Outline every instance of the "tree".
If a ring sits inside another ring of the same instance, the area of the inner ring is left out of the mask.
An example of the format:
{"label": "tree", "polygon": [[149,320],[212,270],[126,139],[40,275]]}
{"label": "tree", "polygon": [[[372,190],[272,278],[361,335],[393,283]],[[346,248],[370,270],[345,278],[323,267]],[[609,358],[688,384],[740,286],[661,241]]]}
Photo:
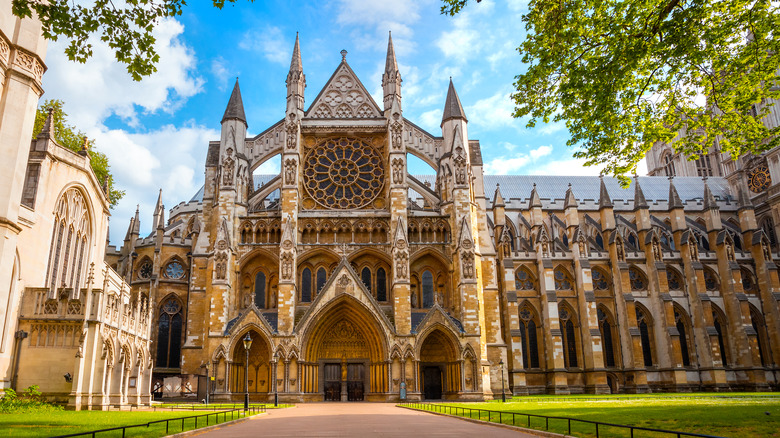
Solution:
{"label": "tree", "polygon": [[[155,72],[159,57],[154,48],[155,39],[151,32],[162,18],[180,16],[187,0],[128,0],[121,2],[114,2],[110,0],[95,0],[91,2],[74,2],[70,0],[12,0],[12,13],[19,18],[30,18],[34,12],[42,23],[43,34],[45,38],[55,41],[62,36],[70,42],[65,52],[70,60],[84,63],[92,54],[91,36],[96,36],[114,50],[117,61],[126,64],[128,73],[137,81]],[[238,0],[211,0],[214,6],[221,9],[228,3],[234,3]]]}
{"label": "tree", "polygon": [[[52,110],[52,125],[55,139],[57,143],[75,152],[82,150],[86,136],[83,132],[79,131],[74,127],[67,124],[67,115],[63,109],[64,103],[60,100],[47,100],[37,109],[32,138],[35,138],[42,130],[49,111]],[[106,155],[96,150],[94,140],[88,140],[87,144],[91,167],[97,179],[101,184],[106,180],[108,187],[108,196],[111,208],[115,207],[120,199],[124,196],[125,192],[115,188],[113,176],[110,171],[110,166]]]}
{"label": "tree", "polygon": [[[636,166],[654,142],[673,142],[674,149],[694,160],[714,146],[734,158],[747,153],[756,154],[780,145],[780,128],[767,128],[762,122],[780,96],[780,32],[780,8],[768,0],[532,0],[522,18],[527,35],[518,49],[529,69],[516,77],[513,99],[516,105],[514,117],[528,117],[527,126],[532,128],[537,122],[564,121],[571,135],[567,145],[578,148],[573,155],[627,181],[625,174],[636,170]],[[469,0],[443,0],[442,14],[458,14]]]}

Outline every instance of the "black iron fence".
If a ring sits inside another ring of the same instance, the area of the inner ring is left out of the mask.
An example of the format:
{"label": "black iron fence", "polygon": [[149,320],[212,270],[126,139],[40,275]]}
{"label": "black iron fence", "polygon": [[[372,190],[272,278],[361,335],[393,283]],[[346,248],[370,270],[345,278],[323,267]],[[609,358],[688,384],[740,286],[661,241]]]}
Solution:
{"label": "black iron fence", "polygon": [[[687,437],[712,438],[724,438],[718,436],[686,432],[617,424],[566,417],[549,416],[538,414],[497,411],[442,404],[424,403],[402,403],[397,406],[408,408],[434,412],[485,421],[540,430],[541,420],[544,420],[544,431],[550,431],[551,422],[559,427],[563,426],[569,436],[572,432],[572,424],[582,423],[592,425],[595,430],[596,438],[607,429],[618,429],[628,431],[630,438],[634,438],[634,431],[652,432],[670,435],[678,438]],[[532,424],[532,418],[540,419]]]}
{"label": "black iron fence", "polygon": [[[94,438],[101,433],[116,431],[121,431],[123,438],[126,436],[126,430],[143,427],[148,428],[153,425],[165,423],[165,436],[173,432],[181,432],[185,431],[185,424],[188,422],[195,426],[190,430],[219,423],[220,416],[222,416],[222,422],[235,419],[266,412],[265,406],[250,406],[249,410],[239,409],[232,409],[197,415],[160,420],[144,423],[89,431],[64,435],[59,435],[51,438],[63,438],[85,436],[90,436]],[[213,418],[213,422],[209,420]]]}

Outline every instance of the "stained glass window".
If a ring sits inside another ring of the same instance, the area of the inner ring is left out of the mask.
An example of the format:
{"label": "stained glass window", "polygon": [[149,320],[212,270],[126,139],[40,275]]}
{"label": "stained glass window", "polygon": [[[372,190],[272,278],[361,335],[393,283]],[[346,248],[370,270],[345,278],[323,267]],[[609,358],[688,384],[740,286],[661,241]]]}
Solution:
{"label": "stained glass window", "polygon": [[554,274],[555,290],[573,290],[573,282],[571,278],[567,272],[562,268],[560,267],[555,269]]}
{"label": "stained glass window", "polygon": [[422,276],[422,289],[423,307],[426,308],[432,307],[434,303],[433,294],[434,294],[433,281],[433,277],[431,272],[426,270]]}
{"label": "stained glass window", "polygon": [[534,290],[533,280],[528,271],[524,269],[519,269],[516,274],[516,282],[515,286],[516,290]]}
{"label": "stained glass window", "polygon": [[615,367],[615,360],[612,336],[612,328],[608,318],[604,311],[600,307],[597,311],[597,316],[599,323],[600,334],[601,334],[604,347],[603,353],[604,355],[604,363],[606,367]]}
{"label": "stained glass window", "polygon": [[156,366],[163,368],[176,368],[180,367],[181,347],[182,321],[181,307],[178,301],[174,298],[170,298],[162,305],[158,325],[157,352],[156,362]]}
{"label": "stained glass window", "polygon": [[184,278],[184,269],[180,262],[175,261],[170,263],[166,267],[166,276],[171,279],[176,279],[176,280]]}
{"label": "stained glass window", "polygon": [[632,291],[642,291],[646,290],[647,286],[647,282],[645,276],[636,268],[629,268],[629,278]]}
{"label": "stained glass window", "polygon": [[668,287],[669,290],[674,290],[676,291],[683,290],[683,282],[681,277],[679,273],[675,270],[671,268],[667,268],[666,272]]}
{"label": "stained glass window", "polygon": [[377,287],[377,301],[387,301],[387,287],[386,272],[384,268],[379,268],[376,275]]}
{"label": "stained glass window", "polygon": [[650,331],[647,318],[643,311],[637,306],[635,310],[638,327],[640,331],[640,338],[643,354],[644,366],[649,367],[653,365],[650,335]]}
{"label": "stained glass window", "polygon": [[311,302],[312,296],[312,272],[308,267],[303,270],[302,274],[301,283],[301,302]]}
{"label": "stained glass window", "polygon": [[255,306],[259,309],[265,309],[266,293],[266,275],[262,272],[258,272],[255,277],[254,298],[254,302]]}
{"label": "stained glass window", "polygon": [[704,274],[705,286],[707,291],[717,291],[719,288],[719,283],[714,273],[710,269],[705,269]]}
{"label": "stained glass window", "polygon": [[679,335],[679,339],[681,348],[682,360],[683,366],[690,366],[690,361],[688,343],[688,338],[687,333],[686,326],[684,322],[683,317],[677,309],[675,309],[674,314],[676,325]]}
{"label": "stained glass window", "polygon": [[592,280],[594,289],[603,291],[609,289],[609,284],[605,275],[601,270],[597,269],[592,269]]}

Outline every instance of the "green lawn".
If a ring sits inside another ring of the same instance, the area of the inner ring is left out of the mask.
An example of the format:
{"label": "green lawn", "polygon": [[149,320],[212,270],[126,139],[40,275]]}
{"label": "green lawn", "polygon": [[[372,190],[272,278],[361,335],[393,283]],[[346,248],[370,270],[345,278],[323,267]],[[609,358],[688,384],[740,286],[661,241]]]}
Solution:
{"label": "green lawn", "polygon": [[[113,412],[93,411],[53,411],[37,413],[0,414],[0,437],[10,436],[17,437],[38,437],[62,435],[121,426],[146,423],[152,421],[206,414],[200,410],[194,413],[190,411],[182,411],[158,410],[157,412],[141,411],[117,411]],[[146,427],[127,429],[126,437],[147,437],[154,438],[167,435],[165,422]],[[182,432],[182,421],[171,422],[168,434]],[[97,438],[122,437],[121,431],[99,433]],[[185,419],[184,424],[184,430],[191,430],[195,428],[195,419]],[[198,427],[206,426],[206,418],[201,416],[198,420]],[[213,414],[208,422],[211,426],[217,422]],[[224,422],[224,416],[220,413],[218,422]],[[228,412],[227,421],[231,421],[231,416]],[[239,417],[234,413],[234,419]]]}
{"label": "green lawn", "polygon": [[[780,437],[780,394],[752,394],[712,394],[674,395],[666,394],[611,396],[546,396],[516,397],[505,404],[498,401],[483,403],[442,403],[441,405],[500,411],[582,419],[601,422],[661,429],[682,431],[728,437]],[[572,422],[572,435],[584,437],[595,437],[595,425]],[[630,437],[629,430],[601,426],[600,437]],[[568,425],[566,420],[549,420],[550,432],[568,433]],[[670,437],[674,435],[635,431],[634,438]],[[545,419],[531,417],[531,428],[545,430]],[[515,415],[517,426],[527,427],[527,416]],[[472,412],[470,416],[487,420],[489,414]],[[512,424],[512,415],[503,414],[502,423]],[[498,415],[492,414],[492,421],[499,422]],[[468,416],[468,412],[460,414]]]}

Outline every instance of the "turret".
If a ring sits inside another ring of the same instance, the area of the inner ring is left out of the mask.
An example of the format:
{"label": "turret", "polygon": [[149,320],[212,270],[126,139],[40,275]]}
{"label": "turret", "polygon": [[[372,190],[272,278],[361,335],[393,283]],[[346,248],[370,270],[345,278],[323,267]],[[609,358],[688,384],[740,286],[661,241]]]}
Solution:
{"label": "turret", "polygon": [[611,230],[615,228],[614,207],[604,181],[603,176],[600,176],[600,185],[599,208],[601,226],[603,231]]}
{"label": "turret", "polygon": [[497,183],[493,203],[493,217],[495,225],[503,227],[506,223],[505,216],[505,204],[501,193],[499,184]]}
{"label": "turret", "polygon": [[443,113],[441,125],[444,145],[452,155],[453,161],[458,155],[457,147],[461,145],[464,158],[469,162],[468,153],[468,136],[467,125],[468,121],[454,86],[451,78]]}
{"label": "turret", "polygon": [[390,110],[390,114],[396,113],[401,114],[401,87],[402,79],[399,71],[392,40],[392,37],[390,33],[388,44],[385,70],[382,77],[384,112]]}
{"label": "turret", "polygon": [[[567,227],[573,227],[579,225],[578,209],[578,204],[572,190],[572,185],[569,183],[567,190],[565,194],[564,207],[564,212],[566,220]],[[569,237],[570,239],[574,236],[570,235]]]}
{"label": "turret", "polygon": [[531,212],[531,225],[534,226],[541,225],[543,221],[542,214],[542,204],[536,188],[536,183],[534,182],[532,191],[529,200],[529,209]]}
{"label": "turret", "polygon": [[296,32],[296,39],[292,56],[290,68],[286,79],[287,91],[287,115],[294,114],[298,120],[302,118],[304,110],[304,92],[306,85],[305,75],[303,74],[301,54],[298,34]]}
{"label": "turret", "polygon": [[703,178],[704,184],[703,205],[707,228],[707,232],[722,229],[722,224],[718,205],[708,185],[706,177]]}
{"label": "turret", "polygon": [[743,232],[744,231],[754,230],[758,228],[753,205],[751,201],[745,185],[742,179],[739,179],[737,184],[738,198],[738,214]]}
{"label": "turret", "polygon": [[222,119],[222,136],[221,134],[222,144],[221,152],[224,156],[226,148],[232,148],[234,153],[239,153],[243,154],[243,141],[246,135],[247,123],[239,85],[238,78],[237,78]]}

